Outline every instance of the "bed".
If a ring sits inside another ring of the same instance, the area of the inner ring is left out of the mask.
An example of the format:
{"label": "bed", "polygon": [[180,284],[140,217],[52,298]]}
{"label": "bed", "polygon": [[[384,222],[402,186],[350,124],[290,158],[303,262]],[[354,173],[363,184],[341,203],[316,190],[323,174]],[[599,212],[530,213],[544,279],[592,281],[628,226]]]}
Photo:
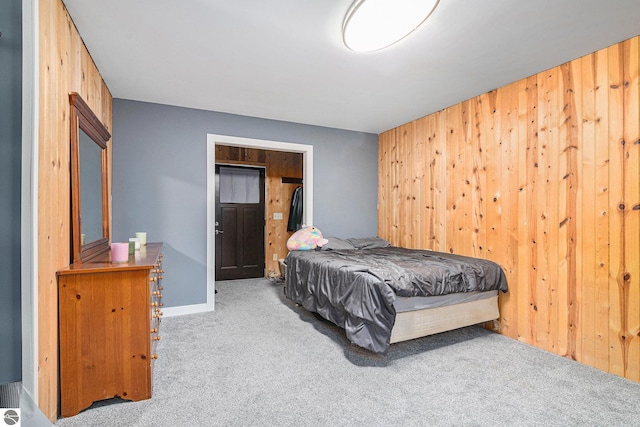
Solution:
{"label": "bed", "polygon": [[498,315],[498,292],[507,292],[507,282],[502,268],[492,261],[426,250],[415,250],[391,246],[386,240],[375,237],[346,239],[328,238],[329,243],[319,250],[307,251],[291,251],[286,258],[285,291],[286,297],[344,329],[349,340],[359,346],[377,353],[385,353],[390,344],[497,319]]}

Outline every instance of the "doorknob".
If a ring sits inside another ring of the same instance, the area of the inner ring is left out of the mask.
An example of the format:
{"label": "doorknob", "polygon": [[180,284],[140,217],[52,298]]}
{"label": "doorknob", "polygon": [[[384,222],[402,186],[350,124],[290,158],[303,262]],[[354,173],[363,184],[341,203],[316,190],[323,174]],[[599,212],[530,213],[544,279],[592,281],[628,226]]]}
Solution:
{"label": "doorknob", "polygon": [[217,230],[216,228],[215,233],[216,235],[221,234],[223,234],[223,231],[221,230]]}

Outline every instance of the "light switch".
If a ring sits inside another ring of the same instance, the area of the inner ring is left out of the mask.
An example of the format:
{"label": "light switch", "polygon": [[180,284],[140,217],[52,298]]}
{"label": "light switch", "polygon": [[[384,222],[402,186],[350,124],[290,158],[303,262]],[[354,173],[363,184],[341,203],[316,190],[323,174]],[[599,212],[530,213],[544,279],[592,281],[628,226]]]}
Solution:
{"label": "light switch", "polygon": [[283,218],[283,214],[281,213],[274,213],[273,215],[273,219],[276,220],[282,220]]}

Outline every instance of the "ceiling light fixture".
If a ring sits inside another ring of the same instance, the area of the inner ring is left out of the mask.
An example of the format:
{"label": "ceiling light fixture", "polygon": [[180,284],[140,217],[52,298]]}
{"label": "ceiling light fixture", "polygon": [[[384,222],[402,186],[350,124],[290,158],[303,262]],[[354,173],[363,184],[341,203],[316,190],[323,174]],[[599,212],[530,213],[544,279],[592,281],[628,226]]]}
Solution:
{"label": "ceiling light fixture", "polygon": [[440,0],[355,0],[350,7],[344,19],[342,30],[345,45],[352,50],[360,52],[366,52],[378,50],[389,46],[404,38],[419,27],[430,15]]}

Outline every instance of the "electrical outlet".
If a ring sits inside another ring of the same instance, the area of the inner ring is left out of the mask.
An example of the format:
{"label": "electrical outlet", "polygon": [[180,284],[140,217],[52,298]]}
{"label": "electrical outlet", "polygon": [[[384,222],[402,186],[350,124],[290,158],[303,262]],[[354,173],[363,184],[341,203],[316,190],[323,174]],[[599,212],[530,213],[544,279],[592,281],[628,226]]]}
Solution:
{"label": "electrical outlet", "polygon": [[278,260],[278,258],[277,254],[274,253],[273,256],[273,260],[276,261]]}

